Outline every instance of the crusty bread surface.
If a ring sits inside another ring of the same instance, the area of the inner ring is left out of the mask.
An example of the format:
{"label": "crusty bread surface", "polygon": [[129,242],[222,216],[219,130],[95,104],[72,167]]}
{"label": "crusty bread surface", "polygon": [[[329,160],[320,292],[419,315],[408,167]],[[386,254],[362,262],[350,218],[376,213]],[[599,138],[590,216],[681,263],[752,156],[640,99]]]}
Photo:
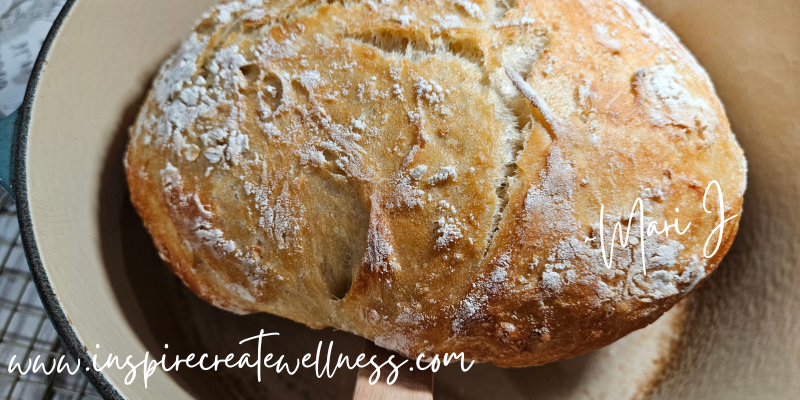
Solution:
{"label": "crusty bread surface", "polygon": [[[575,356],[608,344],[654,321],[714,271],[734,239],[738,218],[726,223],[719,251],[707,259],[703,248],[720,220],[716,189],[703,198],[710,181],[720,182],[726,218],[740,214],[746,179],[746,162],[707,74],[669,29],[633,0],[404,1],[332,2],[277,0],[226,3],[205,14],[189,37],[160,70],[133,126],[125,160],[132,199],[165,262],[199,297],[236,313],[269,312],[319,328],[329,326],[349,331],[408,356],[463,352],[470,359],[505,366],[529,366]],[[617,236],[611,268],[605,265],[599,239],[602,230],[608,255],[615,222],[632,227],[630,242],[622,247]],[[639,228],[676,220],[686,232],[640,236]],[[643,199],[644,218],[629,216],[637,198]]]}

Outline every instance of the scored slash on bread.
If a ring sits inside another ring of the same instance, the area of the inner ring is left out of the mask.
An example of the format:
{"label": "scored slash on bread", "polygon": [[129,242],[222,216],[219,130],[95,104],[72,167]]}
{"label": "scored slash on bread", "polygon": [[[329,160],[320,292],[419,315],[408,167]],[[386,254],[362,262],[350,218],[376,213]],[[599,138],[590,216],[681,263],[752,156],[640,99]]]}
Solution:
{"label": "scored slash on bread", "polygon": [[565,136],[567,133],[567,129],[564,124],[550,109],[544,101],[531,87],[522,77],[518,72],[508,67],[504,67],[505,72],[513,84],[519,91],[541,115],[543,120],[543,125],[545,125],[551,130],[554,137]]}
{"label": "scored slash on bread", "polygon": [[[701,250],[718,214],[703,211],[703,190],[712,179],[721,183],[727,215],[740,214],[747,165],[708,76],[672,32],[640,5],[632,0],[357,2],[250,1],[221,4],[205,15],[177,52],[164,63],[133,127],[125,161],[132,200],[167,264],[197,294],[213,304],[238,313],[269,312],[316,327],[333,326],[374,340],[377,344],[412,358],[421,353],[464,353],[470,359],[506,366],[536,365],[592,351],[652,322],[712,273],[733,241],[736,229],[727,229],[720,252],[706,260]],[[693,227],[684,237],[639,237],[635,245],[615,252],[614,269],[605,268],[598,243],[583,240],[623,219],[638,196],[645,200],[645,222],[680,219]],[[640,246],[644,246],[649,271],[642,274]],[[597,222],[601,204],[606,210],[605,226]]]}

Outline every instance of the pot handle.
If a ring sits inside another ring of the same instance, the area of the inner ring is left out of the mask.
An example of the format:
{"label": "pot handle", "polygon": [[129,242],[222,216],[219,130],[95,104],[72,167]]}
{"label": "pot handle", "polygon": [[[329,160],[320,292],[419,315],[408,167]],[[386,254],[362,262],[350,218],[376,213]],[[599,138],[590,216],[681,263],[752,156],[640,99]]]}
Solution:
{"label": "pot handle", "polygon": [[0,185],[5,189],[13,196],[14,181],[16,148],[16,143],[17,137],[16,132],[17,110],[11,114],[1,119],[0,120]]}

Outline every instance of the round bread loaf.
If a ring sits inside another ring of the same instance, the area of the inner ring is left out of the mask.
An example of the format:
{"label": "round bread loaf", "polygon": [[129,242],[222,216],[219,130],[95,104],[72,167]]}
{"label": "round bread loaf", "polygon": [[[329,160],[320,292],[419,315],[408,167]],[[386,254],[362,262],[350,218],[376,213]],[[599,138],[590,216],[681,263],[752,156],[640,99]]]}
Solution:
{"label": "round bread loaf", "polygon": [[[161,69],[132,129],[125,163],[132,200],[168,266],[198,295],[219,307],[239,313],[270,312],[317,328],[330,326],[360,335],[407,356],[463,351],[467,358],[503,366],[531,366],[578,355],[608,344],[654,321],[713,272],[734,239],[738,218],[725,224],[718,252],[706,259],[704,245],[713,250],[721,220],[716,189],[703,202],[706,188],[713,179],[722,187],[725,218],[739,215],[746,183],[746,162],[707,74],[669,29],[633,0],[465,0],[329,2],[277,0],[226,3],[211,10]],[[616,222],[632,231],[624,247],[616,236],[612,265],[605,264]],[[677,218],[684,234],[652,234]],[[630,215],[638,197],[643,200],[643,214]]]}

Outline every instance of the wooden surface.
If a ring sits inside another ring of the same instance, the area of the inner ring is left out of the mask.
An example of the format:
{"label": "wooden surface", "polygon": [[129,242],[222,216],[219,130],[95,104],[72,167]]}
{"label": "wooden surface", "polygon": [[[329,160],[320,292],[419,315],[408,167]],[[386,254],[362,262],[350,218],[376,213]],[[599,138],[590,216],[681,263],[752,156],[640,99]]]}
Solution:
{"label": "wooden surface", "polygon": [[[361,368],[358,373],[353,400],[431,400],[433,396],[433,373],[428,370],[423,371],[417,369],[414,360],[409,360],[400,370],[396,381],[391,385],[387,384],[386,376],[393,371],[389,365],[381,369],[380,379],[373,385],[369,384],[370,375],[374,372],[374,368]],[[378,364],[385,362],[393,354],[395,364],[402,362],[405,358],[375,345],[372,341],[366,340],[363,353],[369,358],[376,354]]]}

